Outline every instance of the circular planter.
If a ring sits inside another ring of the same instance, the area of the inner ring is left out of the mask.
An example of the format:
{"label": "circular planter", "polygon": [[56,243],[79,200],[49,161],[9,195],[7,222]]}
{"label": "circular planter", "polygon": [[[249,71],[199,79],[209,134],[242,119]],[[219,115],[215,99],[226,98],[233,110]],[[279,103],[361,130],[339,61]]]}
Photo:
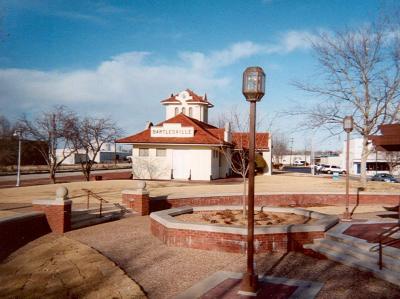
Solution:
{"label": "circular planter", "polygon": [[[181,207],[150,213],[152,234],[168,245],[173,246],[220,251],[243,253],[246,251],[247,239],[247,228],[240,226],[217,224],[207,224],[183,222],[173,216],[200,211],[223,210],[227,209],[236,210],[242,208],[239,206],[204,206],[202,207]],[[295,224],[260,226],[256,226],[254,230],[254,247],[256,253],[267,252],[305,251],[302,246],[308,243],[312,243],[314,239],[323,237],[325,231],[334,225],[339,221],[338,217],[298,208],[268,207],[263,207],[264,211],[268,212],[293,213],[315,219],[312,224]],[[256,207],[257,211],[261,207]]]}

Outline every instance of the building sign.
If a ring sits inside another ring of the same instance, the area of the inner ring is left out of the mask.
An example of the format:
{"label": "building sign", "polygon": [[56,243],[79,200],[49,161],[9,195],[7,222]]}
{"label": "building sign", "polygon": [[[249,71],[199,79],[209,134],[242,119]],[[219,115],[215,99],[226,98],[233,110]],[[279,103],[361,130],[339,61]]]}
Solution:
{"label": "building sign", "polygon": [[151,137],[178,137],[182,138],[187,137],[194,137],[194,128],[192,127],[182,127],[181,124],[173,123],[166,123],[162,125],[164,126],[156,127],[151,127]]}

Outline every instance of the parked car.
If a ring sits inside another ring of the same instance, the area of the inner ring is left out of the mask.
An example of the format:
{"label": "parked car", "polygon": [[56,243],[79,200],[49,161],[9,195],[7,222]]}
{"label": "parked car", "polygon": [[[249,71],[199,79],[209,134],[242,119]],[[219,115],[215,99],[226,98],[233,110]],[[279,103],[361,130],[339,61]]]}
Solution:
{"label": "parked car", "polygon": [[379,174],[375,174],[371,179],[371,181],[380,181],[384,182],[399,183],[399,180],[398,180],[390,174],[384,173],[377,173]]}
{"label": "parked car", "polygon": [[320,172],[329,174],[336,173],[342,174],[346,174],[346,170],[343,169],[338,166],[332,165],[325,165],[321,168]]}
{"label": "parked car", "polygon": [[315,167],[315,171],[320,172],[321,172],[322,168],[327,167],[329,167],[329,165],[325,164],[316,164]]}
{"label": "parked car", "polygon": [[297,160],[295,161],[294,161],[293,165],[296,166],[304,166],[306,162],[303,160]]}

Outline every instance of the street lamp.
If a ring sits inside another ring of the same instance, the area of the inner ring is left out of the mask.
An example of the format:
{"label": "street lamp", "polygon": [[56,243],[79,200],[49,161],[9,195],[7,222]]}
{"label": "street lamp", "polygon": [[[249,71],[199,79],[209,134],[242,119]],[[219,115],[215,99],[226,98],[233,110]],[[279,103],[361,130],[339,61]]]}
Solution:
{"label": "street lamp", "polygon": [[350,173],[349,160],[350,140],[350,133],[353,129],[353,125],[354,121],[352,116],[346,116],[343,120],[343,128],[346,133],[347,133],[346,152],[346,208],[345,212],[343,216],[343,220],[351,220],[351,215],[349,212],[349,177]]}
{"label": "street lamp", "polygon": [[249,140],[249,159],[248,192],[248,220],[247,243],[247,272],[244,274],[240,290],[241,294],[253,295],[257,293],[258,287],[258,279],[254,269],[254,184],[255,162],[255,130],[256,108],[256,102],[260,101],[265,93],[265,73],[261,67],[248,67],[243,74],[242,92],[248,102],[250,102],[250,117]]}
{"label": "street lamp", "polygon": [[13,135],[13,136],[18,137],[18,156],[17,173],[17,178],[16,187],[19,187],[20,185],[20,173],[21,155],[21,137],[22,133],[21,130],[16,130]]}

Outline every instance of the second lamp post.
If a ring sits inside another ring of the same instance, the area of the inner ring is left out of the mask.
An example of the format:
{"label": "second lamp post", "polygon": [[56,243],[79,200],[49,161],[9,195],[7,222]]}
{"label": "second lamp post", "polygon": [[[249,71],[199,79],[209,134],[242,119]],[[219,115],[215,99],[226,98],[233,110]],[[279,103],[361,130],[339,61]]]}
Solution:
{"label": "second lamp post", "polygon": [[255,163],[255,131],[256,109],[256,102],[260,101],[265,93],[265,73],[261,67],[248,67],[243,74],[243,79],[242,92],[246,99],[246,100],[250,102],[250,117],[249,140],[249,153],[248,196],[248,221],[247,244],[247,271],[244,275],[241,286],[240,291],[242,293],[256,294],[258,289],[258,278],[254,270],[254,185]]}
{"label": "second lamp post", "polygon": [[343,216],[343,220],[351,220],[351,215],[349,211],[349,177],[350,173],[349,160],[350,140],[350,134],[353,129],[353,117],[351,116],[346,116],[343,120],[343,128],[346,133],[347,133],[346,152],[346,206],[345,211]]}

